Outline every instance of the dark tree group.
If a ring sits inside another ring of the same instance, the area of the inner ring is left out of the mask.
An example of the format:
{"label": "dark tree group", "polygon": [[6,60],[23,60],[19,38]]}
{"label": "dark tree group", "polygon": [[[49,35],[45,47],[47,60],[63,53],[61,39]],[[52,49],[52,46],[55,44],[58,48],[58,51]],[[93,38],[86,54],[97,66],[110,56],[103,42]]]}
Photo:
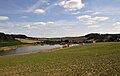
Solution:
{"label": "dark tree group", "polygon": [[120,41],[120,34],[100,34],[96,33],[92,33],[84,36],[88,39],[86,40],[93,40],[97,42],[116,42]]}
{"label": "dark tree group", "polygon": [[19,35],[15,34],[8,34],[0,33],[0,41],[15,41],[15,38],[20,38],[27,39],[25,38],[29,39],[42,41],[42,43],[49,44],[62,44],[60,43],[64,44],[62,43],[68,43],[66,44],[73,43],[71,44],[76,43],[74,44],[79,43],[84,43],[99,42],[119,42],[120,40],[120,34],[104,34],[94,33],[88,34],[84,36],[76,37],[70,37],[56,38],[40,38],[28,37],[25,35],[17,34]]}
{"label": "dark tree group", "polygon": [[16,41],[15,38],[27,38],[27,36],[23,35],[18,35],[8,34],[0,33],[0,41]]}

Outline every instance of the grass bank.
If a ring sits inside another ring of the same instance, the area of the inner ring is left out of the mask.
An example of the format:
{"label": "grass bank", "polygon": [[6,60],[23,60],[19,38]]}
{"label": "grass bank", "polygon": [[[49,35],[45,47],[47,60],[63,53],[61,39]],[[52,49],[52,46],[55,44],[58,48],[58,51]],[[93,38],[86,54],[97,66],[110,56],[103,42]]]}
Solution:
{"label": "grass bank", "polygon": [[0,51],[8,51],[18,48],[18,47],[27,46],[33,45],[34,44],[20,42],[16,41],[11,41],[9,42],[0,42]]}
{"label": "grass bank", "polygon": [[27,43],[24,43],[16,41],[12,41],[8,42],[9,41],[5,42],[0,42],[0,47],[13,46],[18,45],[25,44]]}
{"label": "grass bank", "polygon": [[88,44],[80,46],[76,46],[59,50],[59,51],[50,52],[42,53],[37,53],[21,55],[5,56],[1,56],[0,59],[0,75],[3,76],[24,76],[120,76],[120,43],[98,43],[94,44]]}

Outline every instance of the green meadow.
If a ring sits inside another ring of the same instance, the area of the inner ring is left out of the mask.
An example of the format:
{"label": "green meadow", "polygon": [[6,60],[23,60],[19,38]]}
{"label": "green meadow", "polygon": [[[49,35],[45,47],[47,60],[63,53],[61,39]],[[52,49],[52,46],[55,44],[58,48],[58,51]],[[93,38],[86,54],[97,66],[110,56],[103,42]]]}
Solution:
{"label": "green meadow", "polygon": [[51,52],[47,52],[45,53],[41,52],[28,54],[18,55],[4,56],[0,56],[0,76],[120,76],[120,43],[118,42],[114,43],[112,42],[110,43],[102,43],[88,44],[77,46],[61,49],[62,50]]}
{"label": "green meadow", "polygon": [[16,41],[5,41],[7,42],[3,41],[5,42],[0,42],[0,47],[13,46],[25,44],[27,43],[24,43]]}

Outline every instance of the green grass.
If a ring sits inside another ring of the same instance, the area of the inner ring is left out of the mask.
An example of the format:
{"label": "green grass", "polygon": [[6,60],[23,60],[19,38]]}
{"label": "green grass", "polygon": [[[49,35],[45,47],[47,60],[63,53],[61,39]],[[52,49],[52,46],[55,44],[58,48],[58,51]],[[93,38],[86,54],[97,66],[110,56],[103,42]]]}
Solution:
{"label": "green grass", "polygon": [[63,49],[59,51],[54,52],[42,53],[27,54],[21,55],[5,56],[1,56],[0,59],[0,76],[120,76],[120,43],[98,43],[94,44],[87,44],[85,45],[72,47]]}
{"label": "green grass", "polygon": [[0,42],[0,47],[11,46],[18,45],[25,44],[27,43],[24,43],[16,41],[12,41],[8,42],[9,41],[5,42]]}

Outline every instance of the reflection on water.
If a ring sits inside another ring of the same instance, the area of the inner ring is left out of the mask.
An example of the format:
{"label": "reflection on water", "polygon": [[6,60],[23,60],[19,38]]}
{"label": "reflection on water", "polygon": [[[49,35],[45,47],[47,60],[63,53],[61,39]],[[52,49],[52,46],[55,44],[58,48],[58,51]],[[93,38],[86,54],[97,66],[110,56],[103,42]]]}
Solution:
{"label": "reflection on water", "polygon": [[63,46],[61,45],[45,45],[43,46],[39,45],[37,46],[33,46],[21,47],[14,50],[8,51],[2,51],[0,52],[0,56],[6,55],[19,54],[31,52],[35,52],[39,51],[44,50],[55,48],[61,48]]}

